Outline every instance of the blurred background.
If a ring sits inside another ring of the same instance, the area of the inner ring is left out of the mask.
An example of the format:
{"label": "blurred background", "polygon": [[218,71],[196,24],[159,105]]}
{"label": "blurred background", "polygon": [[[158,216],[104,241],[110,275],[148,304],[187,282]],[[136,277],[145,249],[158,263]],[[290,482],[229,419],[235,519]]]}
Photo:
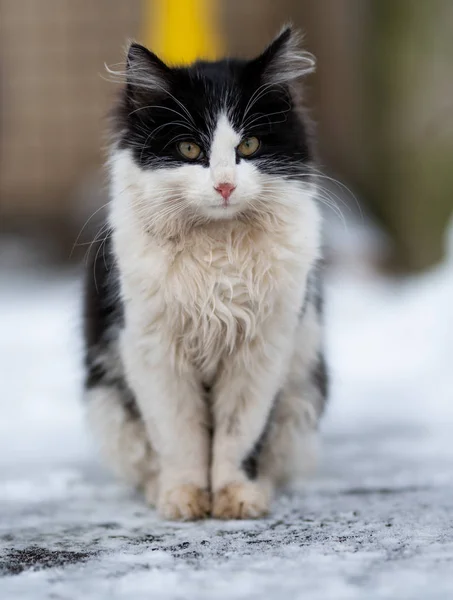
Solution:
{"label": "blurred background", "polygon": [[[425,269],[443,259],[444,235],[453,205],[453,3],[449,0],[278,0],[95,0],[0,0],[0,191],[1,237],[14,241],[14,252],[8,251],[8,262],[29,252],[36,260],[62,263],[79,259],[86,247],[73,246],[86,219],[106,201],[104,169],[108,109],[116,91],[103,66],[122,63],[127,40],[134,39],[149,45],[171,63],[188,62],[199,56],[212,57],[226,53],[252,57],[264,47],[285,22],[291,21],[305,33],[305,46],[318,57],[318,72],[306,81],[305,99],[318,125],[320,163],[327,174],[348,187],[333,184],[331,197],[340,196],[339,207],[347,218],[358,210],[353,196],[359,198],[364,212],[379,229],[379,251],[372,255],[381,267],[403,272]],[[94,230],[88,225],[79,242],[87,243]]]}
{"label": "blurred background", "polygon": [[[240,597],[267,597],[272,588],[285,597],[333,598],[452,598],[453,394],[453,54],[453,0],[0,0],[0,587],[7,585],[3,598],[73,598],[75,589],[90,598],[137,597],[178,597],[197,580],[201,586],[190,598],[213,597],[210,589],[223,590],[219,598],[233,598],[236,573],[244,584]],[[117,91],[104,67],[121,68],[129,39],[143,42],[172,64],[226,54],[256,56],[288,20],[305,33],[305,47],[317,56],[318,71],[304,81],[304,99],[317,124],[326,242],[326,349],[332,380],[329,404],[322,423],[323,459],[309,492],[288,505],[284,497],[277,505],[274,527],[263,526],[262,545],[239,535],[237,545],[216,522],[184,529],[162,523],[134,496],[101,473],[84,422],[82,395],[81,270],[95,236],[101,234],[102,207],[108,202],[105,162],[108,137],[108,110]],[[31,573],[26,569],[51,565],[62,548],[64,556],[95,556],[78,571],[61,572]],[[19,550],[9,559],[12,576],[2,578],[2,548]],[[159,538],[163,552],[151,552]],[[270,552],[270,562],[261,562],[262,553]]]}
{"label": "blurred background", "polygon": [[[384,416],[390,408],[407,420],[409,412],[426,419],[426,406],[443,416],[453,397],[453,383],[449,361],[453,351],[453,271],[447,236],[453,207],[453,4],[452,0],[145,0],[0,0],[0,355],[3,381],[7,380],[7,418],[0,421],[0,440],[22,452],[25,439],[12,434],[24,418],[28,420],[29,457],[34,453],[31,433],[49,431],[55,436],[65,418],[68,425],[59,432],[66,448],[70,429],[77,447],[80,430],[71,426],[80,415],[80,266],[100,228],[101,209],[108,200],[104,165],[108,136],[107,112],[117,91],[104,67],[121,68],[129,39],[143,42],[171,63],[189,62],[200,56],[210,58],[226,54],[253,57],[289,20],[305,34],[304,46],[317,56],[318,71],[304,81],[304,98],[317,125],[326,212],[327,298],[327,344],[334,380],[332,406],[347,415],[346,405],[356,415],[363,395],[376,397],[363,408],[366,422],[371,409]],[[414,402],[418,410],[398,409]]]}

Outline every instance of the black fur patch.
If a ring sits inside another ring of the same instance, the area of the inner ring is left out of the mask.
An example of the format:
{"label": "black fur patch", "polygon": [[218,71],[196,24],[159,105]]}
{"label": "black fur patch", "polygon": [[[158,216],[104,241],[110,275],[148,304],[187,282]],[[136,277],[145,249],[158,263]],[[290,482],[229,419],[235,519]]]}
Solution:
{"label": "black fur patch", "polygon": [[312,371],[312,379],[314,384],[319,391],[322,399],[323,408],[327,400],[329,385],[329,381],[327,365],[325,359],[324,354],[320,352],[316,363]]}
{"label": "black fur patch", "polygon": [[133,394],[124,377],[117,374],[122,372],[121,365],[116,365],[114,372],[109,371],[108,367],[104,364],[119,359],[114,348],[119,333],[124,324],[124,309],[120,296],[118,269],[112,251],[110,234],[106,239],[94,246],[91,250],[85,280],[84,323],[85,345],[85,386],[87,390],[100,386],[115,388],[119,392],[124,407],[128,412],[131,418],[138,418],[140,414]]}
{"label": "black fur patch", "polygon": [[311,269],[307,278],[307,282],[306,291],[303,303],[299,312],[299,319],[302,320],[305,315],[308,305],[313,303],[318,317],[322,317],[324,305],[322,272],[319,263],[316,263]]}
{"label": "black fur patch", "polygon": [[242,467],[247,477],[251,480],[255,480],[258,475],[258,464],[259,458],[264,441],[262,436],[246,459],[244,459],[242,463]]}
{"label": "black fur patch", "polygon": [[242,468],[249,479],[254,480],[257,478],[259,470],[259,459],[271,426],[273,416],[276,404],[278,401],[279,394],[277,394],[274,401],[263,431],[249,454],[242,462]]}
{"label": "black fur patch", "polygon": [[90,251],[85,277],[84,318],[84,331],[87,350],[106,342],[112,327],[122,327],[124,323],[124,314],[122,302],[120,298],[119,279],[118,269],[112,252],[111,235],[108,235],[105,239],[94,244]]}
{"label": "black fur patch", "polygon": [[89,360],[86,360],[86,364],[85,385],[86,389],[91,389],[106,382],[108,378],[108,374],[104,367],[101,365]]}

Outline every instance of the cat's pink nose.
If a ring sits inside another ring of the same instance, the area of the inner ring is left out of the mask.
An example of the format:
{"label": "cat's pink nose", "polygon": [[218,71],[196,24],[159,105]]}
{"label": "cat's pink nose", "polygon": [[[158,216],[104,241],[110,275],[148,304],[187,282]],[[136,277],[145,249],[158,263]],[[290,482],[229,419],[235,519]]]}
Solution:
{"label": "cat's pink nose", "polygon": [[222,196],[225,201],[228,200],[231,194],[234,190],[236,186],[230,183],[219,183],[215,188],[216,191]]}

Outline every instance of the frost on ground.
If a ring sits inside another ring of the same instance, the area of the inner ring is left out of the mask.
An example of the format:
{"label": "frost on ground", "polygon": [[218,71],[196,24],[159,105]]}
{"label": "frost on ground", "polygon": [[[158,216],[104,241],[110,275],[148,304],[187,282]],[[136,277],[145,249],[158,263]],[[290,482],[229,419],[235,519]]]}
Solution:
{"label": "frost on ground", "polygon": [[401,283],[336,270],[329,276],[327,311],[329,360],[333,370],[333,391],[328,413],[323,423],[323,458],[319,473],[299,494],[279,499],[270,518],[256,522],[163,523],[130,491],[112,480],[99,466],[85,434],[79,396],[80,374],[78,288],[74,278],[52,276],[35,278],[6,275],[0,278],[0,355],[2,390],[0,401],[0,598],[48,599],[229,599],[297,598],[324,599],[449,599],[453,597],[453,443],[451,439],[453,420],[453,265],[447,264],[430,273]]}

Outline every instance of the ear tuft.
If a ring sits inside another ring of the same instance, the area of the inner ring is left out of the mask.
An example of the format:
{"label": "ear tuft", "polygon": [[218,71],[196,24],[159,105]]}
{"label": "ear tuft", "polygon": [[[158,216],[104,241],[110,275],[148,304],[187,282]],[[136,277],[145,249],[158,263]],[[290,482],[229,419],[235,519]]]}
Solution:
{"label": "ear tuft", "polygon": [[126,78],[129,86],[143,89],[151,91],[167,91],[169,87],[169,78],[172,70],[160,59],[152,52],[140,44],[132,43],[129,48],[127,55],[126,68]]}
{"label": "ear tuft", "polygon": [[106,71],[109,75],[108,81],[122,84],[126,83],[125,90],[125,98],[135,102],[139,102],[143,99],[143,95],[150,92],[156,94],[169,92],[171,85],[172,73],[172,69],[169,67],[153,53],[143,46],[136,43],[131,43],[127,52],[126,65],[126,69],[115,69],[105,64]]}
{"label": "ear tuft", "polygon": [[301,36],[289,26],[285,26],[281,32],[271,43],[259,57],[252,62],[259,64],[262,71],[262,78],[264,82],[276,84],[286,84],[292,81],[309,74],[315,71],[316,62],[314,56],[310,53],[300,49]]}

